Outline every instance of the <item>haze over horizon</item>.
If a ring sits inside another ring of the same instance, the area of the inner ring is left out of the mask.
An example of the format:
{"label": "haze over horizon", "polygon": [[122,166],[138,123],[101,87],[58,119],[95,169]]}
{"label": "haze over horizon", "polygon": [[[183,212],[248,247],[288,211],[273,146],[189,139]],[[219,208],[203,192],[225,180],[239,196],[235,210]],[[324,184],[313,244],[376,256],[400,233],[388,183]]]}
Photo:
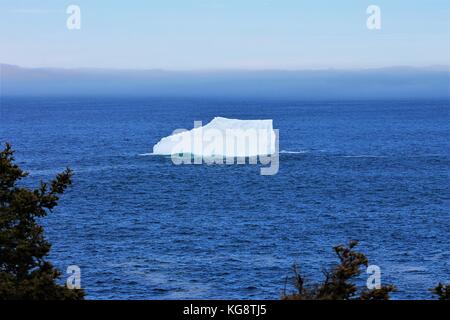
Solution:
{"label": "haze over horizon", "polygon": [[373,69],[347,70],[328,69],[324,70],[227,70],[205,71],[186,71],[111,69],[100,69],[24,68],[0,63],[0,89],[1,96],[103,95],[112,96],[116,95],[133,96],[174,97],[263,98],[290,99],[401,99],[416,99],[420,98],[449,99],[449,71],[447,67],[422,68],[408,67],[397,67]]}
{"label": "haze over horizon", "polygon": [[352,71],[397,70],[405,70],[409,69],[414,70],[427,70],[450,71],[450,64],[433,64],[420,66],[402,65],[391,65],[380,67],[356,67],[352,68],[348,67],[319,67],[315,68],[311,67],[297,68],[247,68],[243,67],[239,68],[211,68],[181,69],[159,68],[141,68],[121,67],[117,68],[113,67],[58,67],[50,65],[33,67],[26,66],[0,61],[0,67],[28,69],[29,70],[45,70],[78,71],[94,71],[139,72],[153,71],[176,72],[186,73],[193,72],[201,73],[206,72],[278,72],[292,72],[315,71]]}

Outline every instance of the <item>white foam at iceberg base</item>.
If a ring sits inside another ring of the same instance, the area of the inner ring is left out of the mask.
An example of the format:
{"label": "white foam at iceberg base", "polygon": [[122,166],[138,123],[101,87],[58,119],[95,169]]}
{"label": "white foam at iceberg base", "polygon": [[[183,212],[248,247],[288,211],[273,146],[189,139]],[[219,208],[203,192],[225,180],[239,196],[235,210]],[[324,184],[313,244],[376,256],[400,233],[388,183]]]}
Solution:
{"label": "white foam at iceberg base", "polygon": [[153,153],[160,155],[189,154],[207,157],[253,157],[263,155],[270,155],[276,153],[275,144],[276,137],[273,127],[272,120],[247,120],[231,119],[220,117],[215,117],[212,121],[203,126],[196,124],[194,129],[190,130],[175,130],[173,134],[167,137],[162,138],[153,148]]}

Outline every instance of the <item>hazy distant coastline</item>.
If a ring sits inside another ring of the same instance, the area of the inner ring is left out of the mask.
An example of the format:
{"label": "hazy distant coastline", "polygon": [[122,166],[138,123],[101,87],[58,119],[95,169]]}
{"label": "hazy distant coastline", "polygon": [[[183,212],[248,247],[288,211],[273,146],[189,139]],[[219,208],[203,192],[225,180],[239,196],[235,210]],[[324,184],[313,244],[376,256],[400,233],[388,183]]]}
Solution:
{"label": "hazy distant coastline", "polygon": [[315,99],[411,99],[422,98],[449,99],[449,66],[440,66],[424,68],[410,67],[397,67],[373,69],[345,70],[330,69],[318,70],[233,70],[187,71],[96,69],[84,68],[74,69],[52,68],[26,68],[0,63],[1,92],[3,96],[102,95],[162,96],[183,97],[201,97]]}

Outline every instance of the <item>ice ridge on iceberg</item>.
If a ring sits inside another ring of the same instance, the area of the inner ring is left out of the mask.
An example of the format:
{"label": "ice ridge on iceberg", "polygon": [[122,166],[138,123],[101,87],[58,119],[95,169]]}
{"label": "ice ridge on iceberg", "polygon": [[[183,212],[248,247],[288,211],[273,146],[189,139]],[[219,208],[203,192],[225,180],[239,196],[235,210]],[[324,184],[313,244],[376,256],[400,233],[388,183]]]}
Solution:
{"label": "ice ridge on iceberg", "polygon": [[194,128],[190,130],[177,129],[172,135],[162,138],[158,143],[153,146],[153,154],[162,155],[189,154],[207,157],[252,157],[264,155],[270,155],[275,153],[275,142],[276,136],[273,127],[273,122],[271,119],[261,120],[250,120],[230,119],[222,117],[215,117],[212,121],[202,127],[201,122],[196,122]]}

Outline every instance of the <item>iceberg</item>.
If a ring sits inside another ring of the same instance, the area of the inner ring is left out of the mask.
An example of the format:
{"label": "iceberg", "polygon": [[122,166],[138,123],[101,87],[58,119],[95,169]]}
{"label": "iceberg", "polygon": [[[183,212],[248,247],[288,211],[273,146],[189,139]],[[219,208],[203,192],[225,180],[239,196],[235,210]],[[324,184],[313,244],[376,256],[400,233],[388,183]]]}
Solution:
{"label": "iceberg", "polygon": [[275,153],[276,134],[273,128],[273,122],[271,119],[261,120],[250,120],[230,119],[222,117],[215,117],[212,121],[202,127],[201,122],[194,122],[194,128],[190,130],[179,129],[174,131],[172,135],[163,138],[153,146],[153,154],[160,155],[191,154],[195,156],[210,157],[253,157],[270,155]]}

